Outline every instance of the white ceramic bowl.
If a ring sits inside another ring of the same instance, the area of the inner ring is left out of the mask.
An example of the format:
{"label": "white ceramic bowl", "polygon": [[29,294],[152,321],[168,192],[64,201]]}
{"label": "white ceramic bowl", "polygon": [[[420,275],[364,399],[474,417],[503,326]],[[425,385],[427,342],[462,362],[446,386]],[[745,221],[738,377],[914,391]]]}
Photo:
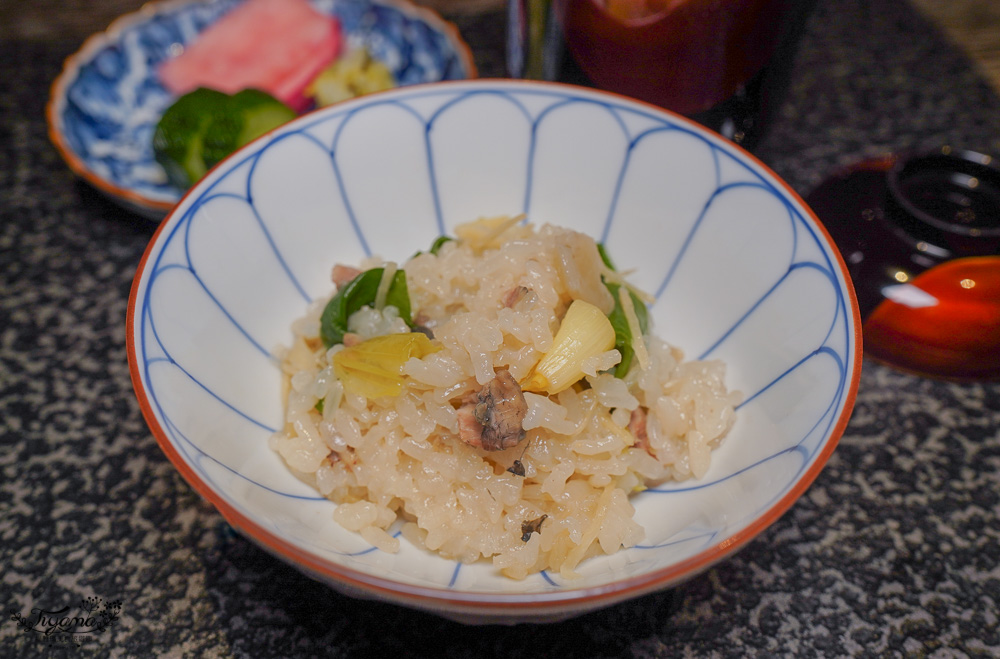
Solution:
{"label": "white ceramic bowl", "polygon": [[[471,622],[556,620],[670,586],[696,574],[740,548],[787,510],[819,473],[843,431],[854,402],[861,361],[860,325],[856,301],[843,263],[827,234],[794,192],[752,156],[688,120],[622,97],[555,84],[483,80],[410,87],[356,100],[301,118],[237,152],[192,189],[159,228],[138,269],[128,311],[128,349],[135,390],[150,428],[175,466],[238,530],[277,556],[343,592],[385,600]],[[281,380],[274,348],[291,340],[290,326],[311,301],[331,292],[330,267],[374,254],[401,261],[454,226],[477,217],[522,212],[533,221],[577,228],[606,243],[621,269],[634,269],[633,282],[658,296],[651,310],[658,334],[694,357],[720,358],[728,363],[728,384],[746,395],[734,427],[703,480],[665,485],[633,497],[648,538],[639,546],[582,564],[578,581],[543,573],[518,582],[498,576],[489,564],[459,565],[406,544],[398,554],[382,553],[332,521],[333,505],[291,475],[267,440],[282,424]]]}
{"label": "white ceramic bowl", "polygon": [[[158,64],[188,43],[243,0],[169,0],[145,4],[140,11],[120,17],[106,31],[90,37],[77,53],[68,58],[61,73],[53,83],[47,110],[50,139],[76,174],[123,207],[154,220],[160,220],[178,201],[184,192],[168,182],[162,169],[155,161],[151,141],[156,123],[175,98],[160,84],[155,71]],[[318,11],[339,18],[348,49],[363,47],[390,69],[399,85],[406,85],[477,77],[470,49],[454,26],[432,11],[405,0],[311,0]]]}

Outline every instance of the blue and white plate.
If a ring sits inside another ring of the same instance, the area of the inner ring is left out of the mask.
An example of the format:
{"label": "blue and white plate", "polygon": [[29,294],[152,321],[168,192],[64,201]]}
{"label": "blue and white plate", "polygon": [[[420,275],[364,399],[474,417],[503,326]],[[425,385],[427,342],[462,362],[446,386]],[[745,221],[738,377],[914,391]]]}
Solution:
{"label": "blue and white plate", "polygon": [[[557,84],[481,80],[408,87],[343,103],[293,121],[228,158],[193,188],[160,226],[137,271],[129,306],[127,337],[132,380],[147,422],[160,445],[186,479],[240,531],[281,558],[344,592],[400,603],[466,621],[538,621],[562,618],[677,584],[738,550],[786,511],[813,481],[831,454],[853,408],[862,363],[858,306],[844,264],[825,230],[793,191],[751,155],[689,120],[624,97]],[[691,357],[725,360],[729,387],[744,393],[734,427],[702,480],[664,485],[633,497],[647,539],[640,546],[582,563],[575,581],[544,572],[518,582],[501,576],[489,563],[459,565],[405,543],[398,554],[383,553],[333,522],[333,505],[292,475],[267,441],[283,424],[282,380],[276,349],[291,342],[291,326],[311,302],[331,293],[330,270],[334,263],[357,263],[372,253],[399,263],[457,225],[479,217],[523,213],[532,221],[576,228],[603,242],[635,284],[657,295],[651,311],[658,334]]]}
{"label": "blue and white plate", "polygon": [[[162,86],[155,75],[156,65],[181,49],[242,0],[181,0],[149,3],[139,11],[119,18],[104,32],[90,37],[78,52],[67,59],[62,72],[53,85],[47,111],[50,138],[75,173],[120,204],[151,219],[161,219],[178,201],[184,192],[169,183],[154,157],[151,141],[155,125],[166,108],[175,100]],[[374,57],[387,65],[400,85],[406,85],[477,77],[471,52],[455,28],[432,11],[403,0],[311,0],[319,11],[340,19],[348,49],[365,46]]]}

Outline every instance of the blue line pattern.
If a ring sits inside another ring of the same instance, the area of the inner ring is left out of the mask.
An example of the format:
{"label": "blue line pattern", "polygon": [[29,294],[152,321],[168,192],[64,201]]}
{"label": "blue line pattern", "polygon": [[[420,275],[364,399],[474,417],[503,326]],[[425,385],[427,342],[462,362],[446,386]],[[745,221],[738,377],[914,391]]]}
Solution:
{"label": "blue line pattern", "polygon": [[[857,379],[854,318],[847,283],[825,235],[783,185],[745,154],[693,124],[629,101],[569,87],[476,81],[407,89],[349,103],[302,118],[225,162],[190,194],[161,229],[140,274],[134,331],[142,383],[163,433],[197,475],[238,510],[330,560],[376,574],[457,591],[539,592],[588,586],[665,567],[716,546],[775,508],[809,471],[832,441]],[[267,447],[267,437],[283,424],[276,346],[290,339],[290,326],[309,303],[329,294],[329,267],[375,254],[400,261],[456,225],[479,216],[522,212],[532,221],[573,227],[601,238],[622,269],[636,269],[633,282],[658,294],[651,311],[657,333],[695,358],[724,360],[730,386],[744,393],[736,424],[704,480],[666,483],[636,497],[637,519],[648,531],[641,546],[581,565],[580,581],[547,572],[517,583],[500,579],[486,565],[460,565],[429,556],[406,543],[395,561],[332,524],[331,505],[290,475]]]}

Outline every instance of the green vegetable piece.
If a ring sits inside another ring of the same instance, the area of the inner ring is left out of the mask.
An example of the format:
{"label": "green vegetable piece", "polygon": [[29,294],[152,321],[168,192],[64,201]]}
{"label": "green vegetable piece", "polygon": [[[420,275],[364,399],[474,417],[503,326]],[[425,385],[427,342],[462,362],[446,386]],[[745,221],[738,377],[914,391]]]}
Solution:
{"label": "green vegetable piece", "polygon": [[[428,252],[434,255],[438,254],[442,246],[446,243],[455,240],[447,235],[442,235],[435,239]],[[424,253],[421,249],[412,255],[412,259]]]}
{"label": "green vegetable piece", "polygon": [[454,240],[454,239],[448,236],[442,235],[437,238],[432,244],[430,251],[431,254],[437,255],[443,245]]}
{"label": "green vegetable piece", "polygon": [[210,168],[238,149],[271,130],[295,118],[295,112],[267,93],[254,89],[245,89],[227,98],[226,111],[216,114],[207,128],[204,143],[204,158],[206,166]]}
{"label": "green vegetable piece", "polygon": [[[622,355],[621,361],[615,368],[614,375],[620,378],[626,375],[631,365],[634,356],[633,337],[619,298],[620,285],[611,283],[604,283],[615,300],[615,305],[608,317],[615,332],[616,341],[615,346]],[[642,334],[646,334],[648,330],[648,310],[644,302],[637,297],[633,292],[629,291]]]}
{"label": "green vegetable piece", "polygon": [[290,121],[297,116],[294,110],[270,95],[262,91],[254,89],[245,89],[233,95],[231,103],[238,108],[243,119],[242,129],[237,138],[237,147],[242,147],[273,129]]}
{"label": "green vegetable piece", "polygon": [[153,146],[156,159],[164,168],[171,182],[186,189],[193,182],[205,174],[207,170],[202,153],[205,134],[212,119],[226,103],[227,95],[211,89],[199,88],[181,97],[166,110],[157,125],[153,137]]}
{"label": "green vegetable piece", "polygon": [[[202,139],[201,157],[206,171],[212,168],[227,156],[238,148],[238,136],[242,129],[243,120],[241,114],[232,112],[229,102],[231,97],[227,97],[224,107],[218,110],[210,119]],[[198,179],[192,179],[192,184]]]}
{"label": "green vegetable piece", "polygon": [[616,271],[616,268],[613,263],[603,243],[596,243],[596,245],[599,255],[606,266],[613,271]]}
{"label": "green vegetable piece", "polygon": [[[336,293],[326,306],[321,316],[320,336],[327,348],[343,342],[343,337],[347,330],[348,317],[365,306],[372,306],[385,268],[373,268],[358,275]],[[386,304],[397,308],[402,319],[412,328],[411,308],[404,270],[400,269],[395,272],[386,295]]]}
{"label": "green vegetable piece", "polygon": [[171,183],[186,190],[212,167],[236,150],[270,130],[293,119],[296,115],[293,110],[265,92],[252,89],[243,90],[231,96],[212,89],[199,88],[181,97],[167,109],[156,126],[153,139],[154,155],[166,172]]}
{"label": "green vegetable piece", "polygon": [[[604,282],[616,303],[608,317],[614,329],[616,340],[615,347],[622,355],[621,360],[614,370],[614,376],[621,378],[626,375],[630,367],[634,356],[633,337],[619,298],[620,284]],[[648,310],[644,302],[630,290],[629,292],[642,334],[648,333]],[[602,260],[609,269],[616,270],[603,244],[598,243],[597,247]]]}

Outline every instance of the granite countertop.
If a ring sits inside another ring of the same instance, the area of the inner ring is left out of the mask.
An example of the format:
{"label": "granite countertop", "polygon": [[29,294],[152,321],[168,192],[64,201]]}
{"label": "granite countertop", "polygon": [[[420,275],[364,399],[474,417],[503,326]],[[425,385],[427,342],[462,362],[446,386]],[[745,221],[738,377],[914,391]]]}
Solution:
{"label": "granite countertop", "polygon": [[[86,35],[43,40],[0,40],[0,559],[4,618],[0,625],[0,656],[202,657],[381,656],[434,657],[897,656],[1000,656],[1000,384],[959,384],[923,379],[866,361],[853,417],[827,467],[791,510],[731,558],[676,588],[560,623],[511,627],[468,627],[386,604],[350,600],[303,576],[233,533],[168,462],[145,425],[132,391],[125,351],[125,315],[131,279],[155,226],[109,203],[71,175],[47,139],[43,110],[50,83]],[[785,101],[755,153],[803,195],[833,170],[864,156],[948,144],[1000,154],[1000,100],[974,69],[909,3],[898,0],[819,0],[802,36]],[[95,612],[110,612],[114,625],[74,645],[19,628],[16,617],[77,606],[89,598]],[[485,77],[503,74],[503,13],[455,16]]]}

